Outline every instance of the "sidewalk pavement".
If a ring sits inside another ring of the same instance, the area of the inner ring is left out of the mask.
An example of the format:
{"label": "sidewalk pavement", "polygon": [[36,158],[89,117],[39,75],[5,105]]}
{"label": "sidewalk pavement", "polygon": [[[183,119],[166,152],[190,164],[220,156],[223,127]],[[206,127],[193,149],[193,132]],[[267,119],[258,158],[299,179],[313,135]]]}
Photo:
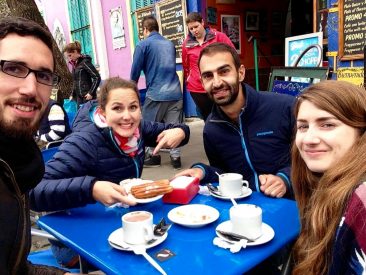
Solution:
{"label": "sidewalk pavement", "polygon": [[161,166],[159,167],[143,168],[142,178],[145,179],[151,180],[168,179],[173,177],[177,173],[185,169],[190,168],[192,164],[198,162],[202,162],[208,165],[208,161],[203,147],[202,130],[203,132],[204,121],[200,119],[196,118],[186,118],[186,123],[190,128],[190,139],[189,143],[181,148],[181,152],[182,170],[174,170],[170,163],[170,156],[168,151],[160,151],[161,159]]}

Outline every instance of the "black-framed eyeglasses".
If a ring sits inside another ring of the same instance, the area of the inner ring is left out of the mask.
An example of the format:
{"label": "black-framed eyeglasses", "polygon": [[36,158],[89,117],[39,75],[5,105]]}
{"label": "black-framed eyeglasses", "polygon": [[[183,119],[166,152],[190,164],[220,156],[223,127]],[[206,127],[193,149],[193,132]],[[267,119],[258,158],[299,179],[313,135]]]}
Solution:
{"label": "black-framed eyeglasses", "polygon": [[16,62],[12,61],[0,60],[1,71],[8,75],[13,76],[19,78],[26,78],[32,71],[35,75],[37,83],[38,82],[45,85],[50,86],[54,86],[58,84],[60,80],[60,77],[54,73],[50,71],[45,71],[35,70],[31,69],[26,66]]}

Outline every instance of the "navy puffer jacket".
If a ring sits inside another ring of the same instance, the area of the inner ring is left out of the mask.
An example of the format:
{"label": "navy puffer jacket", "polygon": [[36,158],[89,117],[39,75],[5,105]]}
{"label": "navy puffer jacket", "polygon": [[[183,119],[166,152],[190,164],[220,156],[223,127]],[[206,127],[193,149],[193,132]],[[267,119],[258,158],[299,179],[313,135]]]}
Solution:
{"label": "navy puffer jacket", "polygon": [[178,127],[184,130],[185,134],[185,138],[179,146],[185,145],[188,142],[190,133],[188,126],[181,124],[168,124],[146,121],[141,121],[140,130],[141,137],[138,146],[138,152],[135,157],[131,157],[123,152],[118,146],[112,133],[111,128],[98,128],[92,120],[92,115],[97,105],[96,100],[85,104],[79,111],[75,120],[72,132],[63,142],[58,151],[46,165],[45,173],[42,182],[37,187],[30,192],[30,198],[31,208],[36,211],[52,211],[83,206],[89,203],[96,203],[92,196],[92,188],[95,181],[110,181],[117,184],[123,179],[140,177],[142,172],[145,153],[145,146],[156,147],[156,137],[164,130]]}

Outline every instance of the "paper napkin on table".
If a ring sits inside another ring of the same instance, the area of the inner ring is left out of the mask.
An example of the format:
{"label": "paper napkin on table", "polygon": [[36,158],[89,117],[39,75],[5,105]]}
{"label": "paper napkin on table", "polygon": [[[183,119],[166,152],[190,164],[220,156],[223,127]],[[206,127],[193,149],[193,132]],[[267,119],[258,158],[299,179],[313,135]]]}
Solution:
{"label": "paper napkin on table", "polygon": [[221,248],[227,249],[231,249],[230,250],[231,253],[235,253],[239,252],[242,248],[246,248],[247,242],[247,240],[243,239],[237,242],[230,243],[218,237],[215,237],[213,240],[213,244]]}
{"label": "paper napkin on table", "polygon": [[208,186],[199,186],[199,190],[198,193],[202,195],[209,196],[210,196],[210,193],[207,187]]}

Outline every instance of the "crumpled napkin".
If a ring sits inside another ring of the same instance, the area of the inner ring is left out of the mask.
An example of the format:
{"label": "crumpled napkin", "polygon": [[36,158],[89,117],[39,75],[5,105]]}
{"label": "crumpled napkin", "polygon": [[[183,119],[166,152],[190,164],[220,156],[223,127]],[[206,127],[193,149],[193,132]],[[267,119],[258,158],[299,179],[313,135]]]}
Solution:
{"label": "crumpled napkin", "polygon": [[239,252],[242,248],[246,248],[247,244],[247,240],[243,239],[237,242],[229,242],[218,237],[215,237],[213,240],[213,244],[221,248],[227,249],[231,249],[230,250],[231,253],[235,253]]}
{"label": "crumpled napkin", "polygon": [[208,186],[199,186],[199,190],[198,193],[202,195],[209,196],[210,196],[210,193],[207,187]]}

